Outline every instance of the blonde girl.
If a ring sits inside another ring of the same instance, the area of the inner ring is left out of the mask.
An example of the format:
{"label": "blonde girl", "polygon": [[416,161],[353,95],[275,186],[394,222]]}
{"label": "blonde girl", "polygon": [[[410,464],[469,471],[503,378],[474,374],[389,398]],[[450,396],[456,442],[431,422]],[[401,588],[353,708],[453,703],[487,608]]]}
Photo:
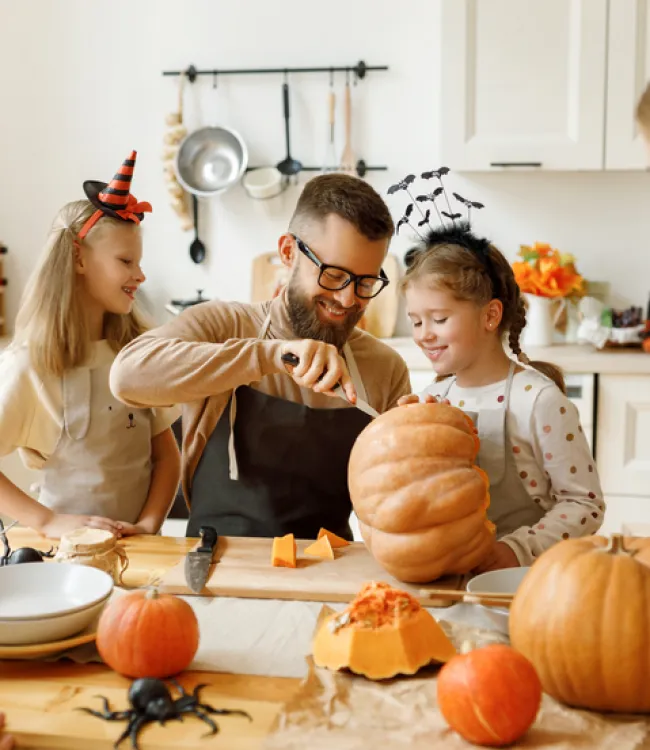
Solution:
{"label": "blonde girl", "polygon": [[520,336],[526,322],[525,306],[510,265],[499,249],[471,232],[468,225],[455,218],[422,236],[422,245],[407,253],[407,270],[402,283],[414,340],[429,359],[438,377],[420,396],[403,397],[401,404],[422,400],[444,400],[468,412],[475,421],[481,443],[478,463],[489,475],[491,503],[487,515],[497,528],[492,552],[476,572],[531,564],[541,553],[560,540],[595,533],[602,523],[605,506],[593,457],[581,427],[577,410],[566,396],[561,371],[546,362],[531,362],[521,349]]}
{"label": "blonde girl", "polygon": [[170,426],[177,414],[172,410],[131,409],[115,399],[109,391],[109,369],[118,351],[146,329],[135,307],[135,293],[146,278],[141,270],[142,244],[139,223],[152,206],[138,201],[129,193],[136,155],[133,151],[110,183],[84,182],[87,199],[68,203],[57,213],[42,258],[26,289],[16,323],[16,333],[10,346],[0,358],[0,457],[18,449],[27,466],[41,471],[40,489],[37,500],[24,493],[0,472],[0,513],[53,538],[82,526],[107,529],[119,536],[140,533],[157,533],[166,516],[178,486],[180,467],[178,450]]}

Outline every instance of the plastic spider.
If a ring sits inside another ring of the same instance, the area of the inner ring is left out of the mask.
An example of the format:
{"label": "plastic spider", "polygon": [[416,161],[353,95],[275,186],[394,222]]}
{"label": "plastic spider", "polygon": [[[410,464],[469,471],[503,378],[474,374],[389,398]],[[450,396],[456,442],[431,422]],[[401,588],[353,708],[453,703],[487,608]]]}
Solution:
{"label": "plastic spider", "polygon": [[6,530],[0,518],[0,539],[4,549],[3,553],[0,557],[0,568],[6,565],[42,561],[44,557],[50,558],[55,556],[54,548],[52,546],[49,551],[45,552],[31,548],[21,548],[11,551],[8,538],[6,533],[16,522],[12,523]]}
{"label": "plastic spider", "polygon": [[210,726],[209,736],[215,734],[219,731],[218,725],[207,715],[242,715],[252,721],[252,717],[247,712],[240,710],[216,709],[199,701],[199,691],[208,685],[200,684],[195,687],[192,694],[187,693],[177,681],[170,680],[180,693],[180,698],[173,699],[167,686],[162,680],[151,678],[141,678],[134,681],[129,689],[127,697],[132,708],[125,711],[111,711],[108,701],[104,696],[96,696],[102,699],[104,706],[103,712],[84,707],[78,709],[100,718],[111,721],[129,720],[127,727],[114,744],[115,749],[129,735],[134,749],[138,750],[138,732],[146,723],[159,722],[162,726],[169,720],[183,720],[183,714],[194,714]]}

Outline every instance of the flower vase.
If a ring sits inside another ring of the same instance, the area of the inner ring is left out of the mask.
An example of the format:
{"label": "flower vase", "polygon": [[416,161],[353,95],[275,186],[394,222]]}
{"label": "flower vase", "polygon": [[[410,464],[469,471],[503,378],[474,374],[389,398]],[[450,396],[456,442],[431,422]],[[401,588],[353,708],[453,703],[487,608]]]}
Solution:
{"label": "flower vase", "polygon": [[525,293],[523,295],[526,302],[526,324],[522,332],[524,352],[527,347],[541,347],[553,345],[554,327],[552,306],[553,302],[552,298]]}

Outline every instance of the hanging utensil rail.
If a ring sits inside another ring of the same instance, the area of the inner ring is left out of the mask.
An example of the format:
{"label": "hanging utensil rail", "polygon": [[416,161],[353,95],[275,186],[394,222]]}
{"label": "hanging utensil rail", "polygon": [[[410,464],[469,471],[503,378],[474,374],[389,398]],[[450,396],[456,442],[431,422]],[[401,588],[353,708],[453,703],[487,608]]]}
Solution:
{"label": "hanging utensil rail", "polygon": [[163,76],[172,76],[185,75],[191,84],[195,82],[197,76],[209,75],[214,76],[252,74],[274,74],[339,72],[354,73],[357,79],[363,79],[368,71],[387,71],[389,66],[369,66],[361,59],[355,66],[300,67],[262,68],[230,69],[221,69],[199,70],[193,65],[182,71],[163,71]]}

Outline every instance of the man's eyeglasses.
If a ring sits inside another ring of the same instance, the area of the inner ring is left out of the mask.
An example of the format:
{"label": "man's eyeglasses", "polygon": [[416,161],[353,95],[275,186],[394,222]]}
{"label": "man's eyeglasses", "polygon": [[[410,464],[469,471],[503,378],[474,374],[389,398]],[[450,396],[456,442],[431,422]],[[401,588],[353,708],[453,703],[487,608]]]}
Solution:
{"label": "man's eyeglasses", "polygon": [[300,251],[319,268],[318,282],[321,287],[330,291],[342,290],[354,282],[355,293],[359,298],[368,299],[375,297],[389,284],[389,280],[382,268],[379,276],[365,275],[357,275],[338,267],[325,264],[320,260],[300,238],[292,234]]}

